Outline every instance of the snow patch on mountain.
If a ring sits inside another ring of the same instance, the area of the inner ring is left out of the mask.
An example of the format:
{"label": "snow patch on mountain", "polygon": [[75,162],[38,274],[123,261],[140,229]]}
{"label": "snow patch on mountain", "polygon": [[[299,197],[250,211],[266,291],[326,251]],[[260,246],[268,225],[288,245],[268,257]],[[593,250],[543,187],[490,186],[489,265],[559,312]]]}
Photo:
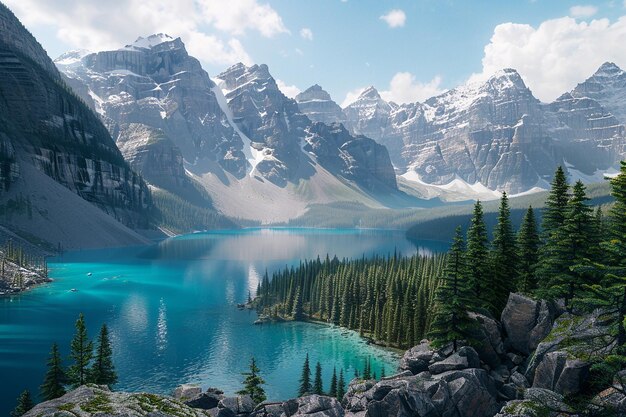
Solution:
{"label": "snow patch on mountain", "polygon": [[213,93],[214,93],[220,108],[225,115],[229,123],[242,140],[244,145],[242,150],[250,166],[248,169],[248,175],[253,176],[255,170],[258,164],[265,159],[264,150],[258,150],[252,146],[252,142],[250,138],[242,132],[234,121],[232,110],[228,106],[226,98],[219,85],[215,85],[212,89]]}

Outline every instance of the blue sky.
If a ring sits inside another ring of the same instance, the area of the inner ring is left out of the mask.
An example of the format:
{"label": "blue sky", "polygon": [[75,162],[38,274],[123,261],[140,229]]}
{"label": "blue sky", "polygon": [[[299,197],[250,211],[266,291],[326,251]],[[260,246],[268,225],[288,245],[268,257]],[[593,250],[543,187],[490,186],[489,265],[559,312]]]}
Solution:
{"label": "blue sky", "polygon": [[[422,100],[445,89],[454,87],[471,77],[481,79],[500,67],[511,66],[519,70],[525,80],[538,97],[548,102],[588,76],[603,62],[609,60],[626,67],[626,52],[622,52],[626,26],[626,10],[622,1],[518,0],[408,0],[386,1],[362,0],[179,0],[172,5],[173,0],[111,0],[6,0],[8,4],[54,58],[66,50],[82,47],[91,50],[115,48],[153,32],[163,32],[183,38],[192,54],[198,57],[209,74],[214,75],[240,59],[250,63],[266,63],[289,95],[318,82],[340,103],[363,87],[374,85],[388,98],[399,102]],[[395,9],[394,27],[381,18]]]}

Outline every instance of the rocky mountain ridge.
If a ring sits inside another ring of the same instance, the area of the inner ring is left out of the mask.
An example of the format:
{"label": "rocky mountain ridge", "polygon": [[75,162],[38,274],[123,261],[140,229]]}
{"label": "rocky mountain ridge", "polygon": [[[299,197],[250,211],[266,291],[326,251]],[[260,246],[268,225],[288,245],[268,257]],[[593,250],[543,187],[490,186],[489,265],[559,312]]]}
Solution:
{"label": "rocky mountain ridge", "polygon": [[267,402],[257,405],[247,396],[228,397],[218,390],[210,387],[205,393],[199,386],[184,385],[176,389],[172,397],[141,393],[135,394],[110,392],[106,387],[83,386],[58,399],[40,404],[27,413],[27,417],[59,416],[62,409],[84,417],[103,412],[109,415],[145,416],[159,410],[162,416],[275,417],[298,416],[335,417],[388,417],[399,416],[440,417],[556,417],[562,415],[581,416],[568,402],[577,395],[589,397],[583,405],[588,411],[609,413],[604,415],[623,415],[626,411],[625,381],[618,381],[596,394],[590,392],[589,381],[591,364],[611,353],[610,330],[600,318],[601,312],[580,316],[565,312],[556,304],[533,300],[518,294],[511,294],[500,321],[480,314],[472,314],[481,325],[476,331],[476,348],[465,346],[453,352],[451,346],[435,351],[426,340],[407,351],[400,362],[398,373],[378,381],[355,379],[350,382],[347,393],[340,402],[330,397],[310,395],[283,402]]}
{"label": "rocky mountain ridge", "polygon": [[[0,3],[0,98],[0,175],[2,187],[2,205],[10,216],[5,216],[5,224],[12,230],[35,237],[47,245],[70,247],[85,243],[96,246],[105,242],[105,237],[99,244],[97,236],[80,237],[76,226],[91,218],[93,230],[106,223],[110,226],[108,231],[100,230],[103,236],[118,235],[109,244],[136,244],[145,241],[123,225],[135,228],[147,227],[145,214],[151,204],[150,194],[145,183],[127,164],[106,129],[85,103],[70,90],[43,49],[7,7]],[[60,197],[70,206],[50,206],[50,202]],[[51,230],[58,227],[69,229],[67,234],[60,236]],[[51,195],[59,183],[64,189]],[[84,200],[92,204],[93,210],[83,204]],[[20,207],[19,201],[25,202],[26,206]],[[116,218],[120,223],[114,226]]]}
{"label": "rocky mountain ridge", "polygon": [[[368,136],[387,147],[397,173],[415,184],[438,186],[450,185],[456,181],[514,194],[528,191],[536,187],[545,187],[552,171],[559,165],[567,166],[572,177],[600,181],[604,172],[610,171],[625,154],[626,74],[614,64],[606,63],[593,76],[553,102],[546,104],[537,100],[514,68],[501,70],[483,82],[471,82],[419,103],[398,104],[385,101],[374,87],[366,88],[355,101],[343,109],[346,119],[345,125],[352,133]],[[317,117],[324,122],[325,113],[317,112]],[[305,105],[303,112],[315,111]],[[325,122],[338,118],[334,115]]]}

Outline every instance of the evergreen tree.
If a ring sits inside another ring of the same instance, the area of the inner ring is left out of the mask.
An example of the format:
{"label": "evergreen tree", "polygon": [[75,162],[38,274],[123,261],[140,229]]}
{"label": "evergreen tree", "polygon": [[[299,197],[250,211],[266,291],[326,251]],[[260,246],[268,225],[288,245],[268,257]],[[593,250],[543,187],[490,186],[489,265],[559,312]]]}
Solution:
{"label": "evergreen tree", "polygon": [[303,366],[300,381],[299,391],[298,392],[299,396],[303,396],[308,394],[312,392],[311,379],[311,373],[309,361],[309,356],[307,352]]}
{"label": "evergreen tree", "polygon": [[584,273],[589,271],[600,272],[601,278],[599,283],[586,284],[584,287],[585,291],[579,301],[582,306],[590,309],[597,308],[602,308],[604,315],[608,316],[618,348],[618,354],[626,355],[626,227],[626,162],[622,160],[620,174],[611,180],[612,194],[615,199],[615,203],[610,212],[609,233],[609,239],[600,245],[605,254],[606,264],[597,264],[578,265],[573,268],[576,272]]}
{"label": "evergreen tree", "polygon": [[324,394],[323,389],[322,372],[322,368],[320,363],[319,360],[316,364],[316,368],[315,373],[313,388],[313,393],[318,395],[322,395]]}
{"label": "evergreen tree", "polygon": [[246,376],[243,382],[244,388],[236,393],[242,395],[249,395],[256,404],[258,404],[266,400],[266,395],[264,390],[262,386],[265,382],[260,375],[260,369],[257,367],[254,356],[253,358],[252,356],[249,367],[249,372],[243,372],[242,375]]}
{"label": "evergreen tree", "polygon": [[96,344],[95,357],[93,365],[90,371],[90,381],[97,384],[111,386],[117,382],[117,376],[112,359],[112,350],[109,338],[108,327],[103,323]]}
{"label": "evergreen tree", "polygon": [[71,343],[71,347],[70,358],[75,362],[68,368],[68,378],[70,383],[75,387],[85,384],[88,380],[89,365],[93,355],[93,343],[89,340],[83,314],[81,312],[76,323],[76,333]]}
{"label": "evergreen tree", "polygon": [[365,361],[363,374],[363,378],[364,380],[368,380],[372,378],[371,374],[370,361],[369,356]]}
{"label": "evergreen tree", "polygon": [[561,227],[565,219],[566,209],[569,199],[569,187],[564,170],[560,165],[554,175],[551,185],[551,189],[545,203],[545,208],[543,212],[542,227],[545,238],[548,238],[548,235]]}
{"label": "evergreen tree", "polygon": [[328,395],[332,397],[337,397],[338,383],[336,369],[336,367],[334,367],[330,385],[330,389]]}
{"label": "evergreen tree", "polygon": [[510,217],[510,210],[507,193],[503,192],[501,198],[498,217],[496,226],[494,230],[494,237],[492,247],[492,272],[493,278],[492,285],[494,298],[490,303],[493,307],[492,312],[498,317],[506,304],[509,293],[514,291],[517,280],[517,267],[518,259],[515,234],[513,228]]}
{"label": "evergreen tree", "polygon": [[296,291],[296,295],[295,295],[292,315],[294,320],[300,321],[304,319],[303,302],[302,294],[300,289],[299,287]]}
{"label": "evergreen tree", "polygon": [[343,397],[346,393],[346,388],[343,369],[340,370],[340,371],[338,383],[337,388],[337,398],[340,402],[343,398]]}
{"label": "evergreen tree", "polygon": [[48,369],[45,375],[44,381],[40,388],[42,398],[46,401],[54,399],[63,396],[66,392],[64,386],[67,382],[67,377],[62,365],[61,357],[56,343],[53,343],[47,365]]}
{"label": "evergreen tree", "polygon": [[430,336],[434,348],[442,347],[451,342],[456,352],[459,340],[471,340],[470,334],[477,323],[467,315],[467,307],[469,303],[469,291],[466,282],[464,244],[460,225],[456,230],[442,281],[436,292],[436,299],[434,317],[431,327]]}
{"label": "evergreen tree", "polygon": [[569,198],[569,186],[563,169],[559,166],[556,171],[551,185],[551,189],[547,198],[542,219],[542,229],[544,244],[541,251],[537,271],[537,276],[542,278],[540,279],[538,296],[549,298],[553,296],[550,291],[554,277],[560,274],[566,273],[567,266],[562,262],[559,244],[563,237],[563,227],[565,220]]}
{"label": "evergreen tree", "polygon": [[539,256],[539,248],[541,243],[534,213],[532,206],[529,206],[521,224],[517,239],[519,253],[518,278],[517,290],[524,293],[529,293],[535,289],[537,285],[536,269]]}
{"label": "evergreen tree", "polygon": [[384,379],[386,376],[385,366],[383,365],[381,369],[381,379]]}
{"label": "evergreen tree", "polygon": [[34,403],[31,397],[30,391],[25,389],[20,395],[17,401],[17,405],[11,413],[11,417],[19,417],[25,414],[34,407]]}
{"label": "evergreen tree", "polygon": [[488,240],[486,224],[485,225],[481,201],[477,201],[474,207],[473,215],[467,235],[467,277],[469,285],[474,294],[473,301],[483,308],[490,309],[494,307],[491,303],[494,298],[493,293],[493,287],[489,276],[488,253]]}
{"label": "evergreen tree", "polygon": [[572,196],[567,205],[563,224],[553,236],[558,237],[557,241],[552,244],[551,259],[547,260],[553,273],[548,280],[548,287],[544,289],[543,294],[550,298],[564,298],[566,307],[571,310],[571,303],[577,292],[582,286],[588,283],[589,272],[584,272],[580,267],[588,264],[591,252],[590,247],[593,231],[592,208],[587,205],[588,199],[585,192],[585,186],[581,181],[577,181],[572,190]]}

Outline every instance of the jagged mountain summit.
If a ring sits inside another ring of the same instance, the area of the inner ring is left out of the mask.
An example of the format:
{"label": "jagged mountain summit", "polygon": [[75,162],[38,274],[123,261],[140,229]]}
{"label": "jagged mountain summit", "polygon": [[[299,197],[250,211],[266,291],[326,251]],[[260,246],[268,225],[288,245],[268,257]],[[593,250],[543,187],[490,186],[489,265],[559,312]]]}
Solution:
{"label": "jagged mountain summit", "polygon": [[150,194],[145,183],[128,165],[109,134],[98,118],[68,87],[52,61],[39,44],[7,7],[0,3],[0,125],[1,198],[4,207],[15,207],[12,215],[5,217],[4,225],[19,234],[31,236],[49,247],[67,247],[135,244],[145,241],[122,223],[134,228],[147,226],[145,212],[151,207]]}
{"label": "jagged mountain summit", "polygon": [[[201,172],[205,171],[215,164],[238,178],[244,177],[249,165],[242,150],[243,143],[221,108],[215,93],[215,85],[201,66],[198,60],[189,56],[182,41],[163,34],[159,34],[140,39],[117,50],[94,53],[82,56],[65,54],[56,60],[57,65],[87,102],[90,102],[118,143],[122,140],[124,155],[129,161],[137,159],[136,154],[149,151],[149,146],[158,146],[153,152],[156,164],[166,158],[170,163],[166,173],[181,181],[183,157],[190,167]],[[138,124],[149,127],[158,140],[133,142],[127,139],[135,133]],[[168,156],[161,156],[164,151]]]}
{"label": "jagged mountain summit", "polygon": [[[174,191],[190,181],[202,185],[222,212],[239,217],[270,221],[283,220],[302,213],[310,203],[356,200],[379,206],[375,194],[398,194],[394,172],[386,149],[371,139],[353,136],[339,125],[333,127],[319,126],[300,111],[297,102],[283,95],[266,65],[246,66],[238,63],[217,76],[218,85],[211,80],[198,61],[189,55],[181,39],[159,34],[142,38],[117,50],[94,53],[69,52],[56,59],[57,65],[77,93],[98,113],[127,159],[151,184]],[[287,206],[271,214],[274,205]],[[258,211],[255,202],[265,209]]]}
{"label": "jagged mountain summit", "polygon": [[515,69],[505,69],[498,72],[484,82],[473,82],[445,92],[422,103],[397,104],[385,102],[373,88],[368,89],[343,111],[348,119],[347,125],[353,133],[368,134],[388,148],[395,167],[404,178],[422,186],[425,184],[448,187],[457,182],[480,188],[518,193],[547,185],[547,181],[557,165],[565,165],[573,176],[585,178],[601,178],[600,172],[609,171],[624,154],[624,138],[623,127],[600,102],[588,97],[576,98],[575,91],[547,105],[537,100]]}
{"label": "jagged mountain summit", "polygon": [[347,119],[341,108],[337,103],[333,101],[329,93],[320,86],[316,84],[297,95],[295,99],[301,112],[303,113],[313,121],[318,122],[322,122],[327,124],[338,123],[346,123]]}
{"label": "jagged mountain summit", "polygon": [[589,78],[575,87],[571,94],[574,98],[589,98],[594,100],[600,104],[612,114],[622,124],[626,124],[626,73],[614,63],[610,62],[606,62]]}

